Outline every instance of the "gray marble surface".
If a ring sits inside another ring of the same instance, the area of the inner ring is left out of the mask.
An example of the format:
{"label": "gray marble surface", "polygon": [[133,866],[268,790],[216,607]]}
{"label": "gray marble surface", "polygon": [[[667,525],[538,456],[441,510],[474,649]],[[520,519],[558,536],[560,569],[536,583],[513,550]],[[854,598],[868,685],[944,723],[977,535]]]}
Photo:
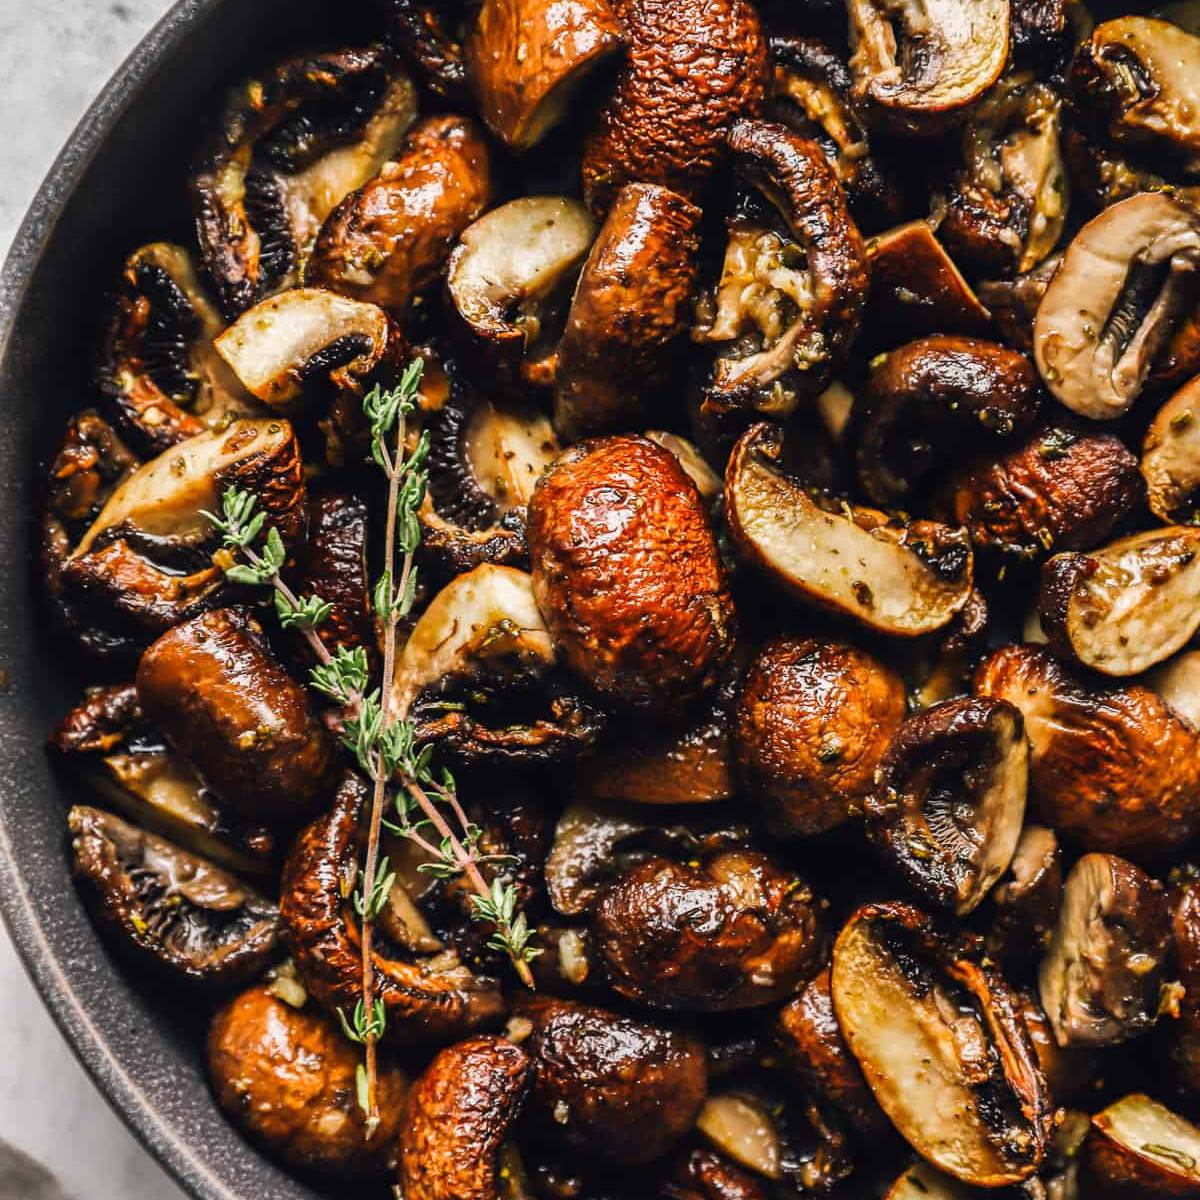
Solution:
{"label": "gray marble surface", "polygon": [[[125,1130],[84,1074],[43,1009],[0,926],[0,1200],[180,1200],[183,1195]],[[0,252],[5,252],[26,207],[60,147],[90,101],[136,43],[168,7],[168,0],[0,0]]]}

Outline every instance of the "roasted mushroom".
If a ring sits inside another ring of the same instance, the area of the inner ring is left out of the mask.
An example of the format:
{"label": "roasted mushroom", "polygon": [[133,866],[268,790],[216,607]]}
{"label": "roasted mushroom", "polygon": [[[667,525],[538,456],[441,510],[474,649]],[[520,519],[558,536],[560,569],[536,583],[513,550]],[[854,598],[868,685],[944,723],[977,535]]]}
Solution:
{"label": "roasted mushroom", "polygon": [[669,1178],[660,1185],[660,1196],[665,1200],[768,1200],[764,1180],[711,1149],[696,1147],[688,1151],[677,1163]]}
{"label": "roasted mushroom", "polygon": [[1112,419],[1127,411],[1139,395],[1157,353],[1164,347],[1175,322],[1194,302],[1194,275],[1200,256],[1200,213],[1164,193],[1139,193],[1106,209],[1077,232],[1039,305],[1034,331],[1034,348],[1038,367],[1049,389],[1068,409],[1092,419]]}
{"label": "roasted mushroom", "polygon": [[834,502],[808,490],[785,473],[783,436],[778,427],[759,422],[741,437],[726,467],[725,496],[727,518],[738,549],[780,585],[803,600],[852,619],[869,628],[895,636],[912,637],[942,629],[965,606],[972,590],[972,555],[966,531],[929,521],[906,522],[875,509]]}
{"label": "roasted mushroom", "polygon": [[1039,988],[1042,1005],[1060,1047],[1103,1047],[1134,1038],[1153,1025],[1159,1014],[1160,994],[1171,934],[1163,887],[1133,864],[1112,854],[1089,853],[1077,861],[1066,880],[1058,922],[1049,948],[1039,967]]}
{"label": "roasted mushroom", "polygon": [[203,150],[190,185],[204,265],[217,292],[222,312],[229,321],[266,296],[294,283],[321,225],[342,198],[369,180],[392,155],[416,115],[415,90],[388,51],[373,48],[348,50],[287,61],[259,79],[247,80],[230,94],[218,132]]}
{"label": "roasted mushroom", "polygon": [[1177,973],[1183,992],[1178,1004],[1178,1019],[1171,1023],[1167,1036],[1170,1060],[1176,1080],[1183,1089],[1192,1094],[1200,1092],[1200,872],[1188,863],[1171,874],[1168,895],[1172,935],[1172,970]]}
{"label": "roasted mushroom", "polygon": [[735,743],[740,780],[759,804],[763,818],[774,834],[793,837],[817,834],[833,828],[860,814],[864,800],[873,787],[875,773],[894,734],[904,719],[906,707],[904,684],[892,671],[866,653],[850,645],[781,636],[771,641],[752,661],[746,673],[736,710]]}
{"label": "roasted mushroom", "polygon": [[1062,252],[1058,250],[1031,271],[1014,277],[982,281],[978,287],[979,300],[989,308],[996,327],[1001,331],[1002,340],[1032,358],[1033,353],[1033,333],[1037,310],[1046,289],[1062,261]]}
{"label": "roasted mushroom", "polygon": [[1057,921],[1063,885],[1062,855],[1053,829],[1028,823],[1022,830],[1009,866],[991,893],[991,924],[986,937],[986,949],[991,956],[1003,963],[1030,961],[1047,949]]}
{"label": "roasted mushroom", "polygon": [[377,1065],[376,1090],[379,1124],[368,1139],[363,1112],[357,1103],[355,1078],[362,1056],[343,1035],[335,1018],[310,1004],[297,1008],[274,995],[271,984],[257,984],[232,1000],[214,1016],[207,1037],[208,1072],[219,1104],[229,1117],[266,1150],[292,1166],[340,1176],[383,1175],[394,1163],[409,1081],[400,1069],[385,1059]]}
{"label": "roasted mushroom", "polygon": [[1008,646],[991,655],[979,668],[974,680],[977,693],[1007,700],[1022,711],[1030,747],[1030,801],[1045,822],[1090,850],[1117,851],[1137,859],[1158,857],[1185,844],[1200,826],[1200,778],[1196,775],[1200,733],[1154,693],[1142,685],[1102,686],[1073,673],[1043,646]]}
{"label": "roasted mushroom", "polygon": [[965,1183],[992,1188],[1025,1180],[1036,1172],[1044,1158],[1053,1126],[1053,1106],[1014,995],[992,967],[939,931],[925,914],[903,903],[865,905],[850,918],[837,939],[833,953],[832,992],[838,1023],[881,1107],[904,1137],[926,1160]]}
{"label": "roasted mushroom", "polygon": [[1091,1130],[1085,1146],[1087,1182],[1103,1200],[1190,1200],[1200,1197],[1200,1128],[1144,1094],[1131,1094],[1106,1107],[1092,1118]]}
{"label": "roasted mushroom", "polygon": [[528,534],[534,592],[547,627],[572,670],[604,697],[635,709],[665,712],[716,685],[734,643],[734,613],[713,534],[696,488],[672,453],[642,437],[615,437],[579,443],[563,454],[540,480],[530,504]]}
{"label": "roasted mushroom", "polygon": [[113,936],[118,947],[165,976],[201,985],[228,985],[242,982],[258,974],[278,952],[280,926],[277,905],[212,863],[101,810],[77,805],[69,811],[73,874],[98,924]]}
{"label": "roasted mushroom", "polygon": [[439,278],[457,237],[487,209],[492,192],[489,152],[479,127],[466,117],[428,117],[411,129],[400,152],[374,178],[344,198],[322,226],[306,271],[306,282],[362,301],[380,305],[403,319],[415,298]]}
{"label": "roasted mushroom", "polygon": [[1142,449],[1141,470],[1146,482],[1150,509],[1164,521],[1196,524],[1200,515],[1200,385],[1200,379],[1195,379],[1176,392],[1159,410],[1147,431]]}

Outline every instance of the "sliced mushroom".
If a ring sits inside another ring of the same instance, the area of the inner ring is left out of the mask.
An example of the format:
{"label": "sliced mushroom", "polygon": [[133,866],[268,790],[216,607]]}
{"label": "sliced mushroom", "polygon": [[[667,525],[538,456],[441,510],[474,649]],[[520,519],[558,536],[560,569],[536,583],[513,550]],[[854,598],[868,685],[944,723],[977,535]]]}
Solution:
{"label": "sliced mushroom", "polygon": [[[357,869],[366,838],[365,818],[369,797],[367,786],[355,776],[346,776],[330,810],[299,833],[283,866],[280,911],[298,972],[308,992],[331,1012],[352,1011],[362,991],[362,963],[360,935],[352,902],[353,885],[347,882]],[[505,1003],[496,980],[473,974],[452,950],[416,956],[389,944],[377,930],[373,950],[376,995],[386,1008],[386,1037],[401,1042],[428,1044],[429,1040],[459,1037],[503,1022]]]}
{"label": "sliced mushroom", "polygon": [[617,192],[580,275],[558,349],[555,388],[555,425],[567,440],[629,424],[642,413],[646,400],[668,381],[689,318],[699,245],[700,210],[681,195],[654,184],[633,183]]}
{"label": "sliced mushroom", "polygon": [[1039,989],[1042,1005],[1060,1047],[1103,1047],[1125,1041],[1146,1031],[1156,1022],[1171,932],[1163,887],[1131,862],[1111,854],[1090,853],[1078,860],[1066,880],[1058,922],[1049,948],[1039,967]]}
{"label": "sliced mushroom", "polygon": [[626,57],[611,95],[602,107],[596,127],[584,146],[583,179],[585,198],[595,214],[605,210],[619,189],[631,182],[655,183],[697,200],[716,166],[727,157],[724,132],[736,118],[756,115],[765,94],[768,77],[766,43],[756,9],[745,0],[704,0],[683,7],[660,0],[629,0],[618,7],[627,46]]}
{"label": "sliced mushroom", "polygon": [[733,648],[735,616],[714,537],[699,494],[673,454],[643,437],[613,437],[580,443],[561,455],[539,482],[529,507],[528,537],[535,597],[549,630],[572,670],[605,698],[631,708],[666,713],[717,685]]}
{"label": "sliced mushroom", "polygon": [[402,1071],[385,1058],[377,1063],[375,1085],[379,1125],[368,1138],[363,1111],[356,1100],[356,1077],[362,1053],[343,1035],[335,1018],[310,1005],[298,1008],[274,996],[270,984],[257,984],[232,1000],[214,1016],[207,1037],[207,1068],[218,1103],[227,1116],[270,1154],[295,1167],[341,1176],[380,1176],[393,1165],[409,1082]]}
{"label": "sliced mushroom", "polygon": [[1131,1094],[1113,1103],[1092,1118],[1091,1130],[1085,1148],[1088,1182],[1103,1200],[1166,1200],[1172,1198],[1193,1200],[1200,1195],[1200,1129],[1145,1094]]}
{"label": "sliced mushroom", "polygon": [[1136,675],[1171,656],[1188,642],[1200,626],[1200,528],[1171,526],[1125,537],[1087,554],[1073,552],[1057,555],[1043,566],[1039,607],[1042,626],[1053,650],[1107,676]]}
{"label": "sliced mushroom", "polygon": [[576,755],[596,737],[601,719],[596,710],[561,683],[555,671],[556,655],[551,636],[539,613],[530,576],[510,567],[484,564],[454,579],[435,596],[412,630],[397,664],[393,687],[393,704],[398,712],[411,713],[416,721],[418,742],[435,742],[465,760],[552,761]]}
{"label": "sliced mushroom", "polygon": [[1164,521],[1196,524],[1200,509],[1200,379],[1195,379],[1176,392],[1159,410],[1147,431],[1142,449],[1141,470],[1147,485],[1149,505],[1154,513]]}
{"label": "sliced mushroom", "polygon": [[885,1200],[971,1200],[975,1193],[973,1189],[924,1162],[917,1162],[903,1171],[886,1193]]}
{"label": "sliced mushroom", "polygon": [[789,995],[818,968],[824,950],[823,905],[800,878],[756,851],[730,850],[708,856],[695,866],[653,857],[624,874],[602,895],[592,923],[597,947],[605,962],[611,986],[624,997],[655,1008],[688,1011],[727,1011],[766,1005]]}
{"label": "sliced mushroom", "polygon": [[1030,799],[1043,820],[1060,833],[1076,839],[1088,850],[1117,851],[1138,859],[1159,857],[1186,843],[1200,826],[1200,773],[1197,762],[1200,733],[1143,685],[1104,686],[1073,673],[1042,646],[1007,646],[983,661],[975,676],[976,692],[1007,700],[1022,711],[1030,747]]}
{"label": "sliced mushroom", "polygon": [[722,274],[714,296],[702,308],[692,339],[714,346],[715,361],[705,387],[701,412],[713,416],[748,410],[786,419],[804,399],[815,398],[825,387],[857,337],[868,292],[865,245],[845,206],[844,194],[819,145],[782,126],[766,122],[742,120],[730,127],[728,142],[741,175],[768,201],[730,218]]}
{"label": "sliced mushroom", "polygon": [[280,926],[277,906],[240,882],[235,876],[207,861],[101,810],[77,805],[69,811],[73,874],[97,922],[142,963],[176,978],[204,985],[232,985],[257,975],[278,951]]}
{"label": "sliced mushroom", "polygon": [[527,151],[564,120],[583,83],[622,46],[621,28],[606,0],[572,0],[567,5],[538,0],[484,0],[465,49],[466,65],[483,120],[499,140],[515,151]]}
{"label": "sliced mushroom", "polygon": [[808,491],[783,472],[784,444],[779,428],[762,422],[748,430],[738,442],[726,468],[725,497],[727,516],[735,542],[744,554],[784,588],[808,602],[850,618],[871,629],[896,636],[913,637],[945,627],[966,604],[972,590],[972,555],[966,531],[928,521],[905,522],[877,510],[843,503],[838,505]]}
{"label": "sliced mushroom", "polygon": [[979,443],[1001,443],[1028,428],[1036,417],[1042,396],[1036,370],[1025,356],[997,343],[955,336],[937,335],[912,342],[874,360],[866,387],[862,394],[857,461],[859,480],[870,499],[879,504],[903,504],[910,501],[925,478]]}
{"label": "sliced mushroom", "polygon": [[1002,963],[1027,962],[1047,949],[1057,921],[1063,884],[1062,854],[1054,831],[1046,826],[1027,824],[1022,831],[1010,863],[991,894],[991,924],[985,941],[988,953]]}
{"label": "sliced mushroom", "polygon": [[1052,254],[1032,270],[1016,277],[982,281],[978,286],[979,299],[990,311],[993,319],[1005,342],[1028,356],[1033,357],[1035,319],[1038,306],[1062,259],[1062,251]]}
{"label": "sliced mushroom", "polygon": [[985,960],[979,960],[939,932],[925,914],[903,903],[865,905],[850,918],[838,938],[833,953],[832,994],[839,1025],[881,1107],[904,1137],[926,1160],[965,1183],[992,1188],[1031,1178],[1043,1161],[1053,1126],[1053,1107],[1014,994]]}
{"label": "sliced mushroom", "polygon": [[1010,16],[1008,0],[849,0],[850,40],[854,52],[850,61],[857,97],[871,105],[876,115],[901,131],[916,133],[936,133],[963,116],[965,110],[996,82],[1006,64],[1009,48]]}
{"label": "sliced mushroom", "polygon": [[344,51],[287,61],[262,78],[245,81],[230,94],[219,131],[201,153],[190,185],[204,265],[216,289],[222,311],[229,321],[268,295],[293,284],[323,221],[343,197],[370,179],[393,154],[416,114],[415,90],[390,53],[376,48]]}
{"label": "sliced mushroom", "polygon": [[440,1051],[413,1086],[408,1097],[400,1143],[400,1184],[405,1200],[498,1200],[510,1194],[504,1185],[501,1162],[503,1145],[520,1112],[532,1078],[532,1063],[523,1049],[498,1037],[478,1036]]}
{"label": "sliced mushroom", "polygon": [[825,832],[859,815],[889,742],[905,717],[905,690],[900,678],[870,655],[850,645],[783,636],[771,640],[749,664],[736,708],[735,741],[739,775],[772,832],[778,836],[803,837]]}
{"label": "sliced mushroom", "polygon": [[1077,232],[1039,306],[1034,333],[1036,363],[1048,387],[1067,408],[1092,419],[1112,419],[1126,412],[1139,395],[1156,355],[1165,346],[1173,325],[1194,300],[1196,264],[1200,259],[1200,215],[1177,199],[1162,193],[1139,193],[1106,209]]}
{"label": "sliced mushroom", "polygon": [[440,277],[452,248],[465,229],[482,214],[491,200],[492,188],[489,152],[480,128],[469,118],[441,116],[424,119],[410,131],[400,152],[374,178],[344,198],[323,225],[306,272],[306,282],[366,302],[383,306],[402,320],[415,298]]}
{"label": "sliced mushroom", "polygon": [[879,768],[875,790],[866,798],[867,827],[888,858],[919,893],[962,917],[974,910],[1009,866],[1022,828],[1028,778],[1028,751],[1020,711],[1004,701],[966,697],[942,702],[908,719],[897,733]]}
{"label": "sliced mushroom", "polygon": [[695,1038],[598,1008],[542,996],[525,996],[515,1010],[533,1026],[522,1046],[533,1062],[533,1077],[526,1112],[546,1141],[602,1161],[629,1166],[648,1163],[664,1154],[692,1128],[706,1095],[707,1075],[704,1046]]}

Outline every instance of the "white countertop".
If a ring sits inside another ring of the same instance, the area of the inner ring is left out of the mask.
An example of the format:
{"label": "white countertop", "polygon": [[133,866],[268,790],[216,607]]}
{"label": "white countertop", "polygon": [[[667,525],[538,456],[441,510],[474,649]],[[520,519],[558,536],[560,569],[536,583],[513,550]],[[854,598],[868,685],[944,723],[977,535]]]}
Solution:
{"label": "white countertop", "polygon": [[[84,1074],[44,1010],[0,926],[0,1200],[129,1200],[182,1200],[182,1194],[125,1130]],[[168,6],[168,0],[0,0],[0,253],[6,252],[23,212],[67,135],[111,73]],[[56,1176],[60,1191],[46,1173]]]}

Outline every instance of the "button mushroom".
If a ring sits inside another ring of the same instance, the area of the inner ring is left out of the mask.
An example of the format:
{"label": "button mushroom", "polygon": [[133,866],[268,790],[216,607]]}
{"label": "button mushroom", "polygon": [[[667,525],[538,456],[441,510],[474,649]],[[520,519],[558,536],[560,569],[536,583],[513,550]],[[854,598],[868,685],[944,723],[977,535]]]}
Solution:
{"label": "button mushroom", "polygon": [[1095,1194],[1105,1200],[1162,1200],[1200,1197],[1200,1128],[1144,1094],[1126,1095],[1094,1116],[1085,1149],[1087,1179]]}
{"label": "button mushroom", "polygon": [[1142,449],[1141,470],[1146,482],[1149,504],[1153,512],[1165,522],[1177,521],[1195,525],[1200,508],[1200,378],[1185,385],[1161,407],[1147,430]]}

